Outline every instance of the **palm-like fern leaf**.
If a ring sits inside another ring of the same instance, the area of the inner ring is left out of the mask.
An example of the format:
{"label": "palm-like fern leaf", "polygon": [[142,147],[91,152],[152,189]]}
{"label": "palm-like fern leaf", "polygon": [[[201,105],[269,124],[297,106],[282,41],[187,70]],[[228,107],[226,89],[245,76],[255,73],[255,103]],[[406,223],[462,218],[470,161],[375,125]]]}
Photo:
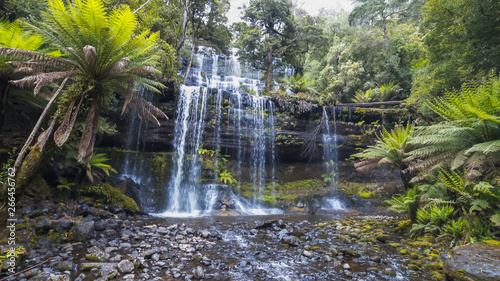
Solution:
{"label": "palm-like fern leaf", "polygon": [[[98,116],[114,93],[129,95],[127,102],[137,107],[140,117],[159,125],[157,118],[167,118],[162,111],[136,96],[129,84],[142,87],[157,92],[163,85],[150,79],[148,75],[156,71],[154,67],[159,55],[154,50],[159,33],[150,34],[148,30],[136,32],[138,24],[135,14],[128,7],[112,10],[108,15],[101,0],[77,0],[66,6],[62,0],[49,0],[47,11],[42,13],[43,22],[35,24],[26,24],[30,30],[40,35],[48,42],[63,53],[64,58],[59,58],[34,52],[0,48],[0,55],[20,56],[30,61],[12,63],[17,67],[31,70],[26,77],[12,82],[20,86],[35,86],[35,95],[44,86],[70,76],[73,82],[80,83],[85,90],[70,99],[84,100],[83,107],[87,115],[80,145],[79,158],[90,160],[97,130]],[[62,145],[67,138],[67,130],[59,130],[58,145]],[[69,116],[76,116],[77,112],[65,114]],[[73,106],[63,110],[74,111]],[[73,128],[65,123],[66,128]]]}

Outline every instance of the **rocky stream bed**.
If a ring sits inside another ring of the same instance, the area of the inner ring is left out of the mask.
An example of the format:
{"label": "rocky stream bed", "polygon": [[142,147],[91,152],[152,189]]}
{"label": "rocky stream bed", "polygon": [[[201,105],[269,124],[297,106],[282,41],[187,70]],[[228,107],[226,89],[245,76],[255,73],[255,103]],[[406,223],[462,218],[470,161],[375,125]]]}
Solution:
{"label": "rocky stream bed", "polygon": [[410,222],[391,216],[370,216],[351,211],[316,215],[296,214],[265,216],[204,217],[198,218],[160,218],[148,215],[126,215],[123,210],[112,208],[99,208],[80,202],[71,216],[61,213],[48,217],[41,213],[32,212],[26,214],[23,224],[18,223],[22,244],[26,251],[20,249],[16,272],[26,271],[12,277],[4,276],[5,280],[187,280],[195,279],[212,280],[444,280],[441,258],[448,252],[448,243],[429,236],[418,240],[408,239],[407,228]]}

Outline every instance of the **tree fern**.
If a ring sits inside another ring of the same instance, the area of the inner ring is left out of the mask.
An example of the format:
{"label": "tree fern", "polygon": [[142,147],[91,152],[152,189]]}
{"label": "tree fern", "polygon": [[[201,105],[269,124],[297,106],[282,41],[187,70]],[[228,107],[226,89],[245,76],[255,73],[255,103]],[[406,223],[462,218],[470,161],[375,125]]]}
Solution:
{"label": "tree fern", "polygon": [[[129,106],[136,107],[139,117],[159,125],[157,117],[168,118],[164,113],[135,94],[134,87],[140,86],[157,93],[163,85],[150,79],[149,75],[156,72],[154,67],[158,58],[155,50],[158,33],[150,34],[149,30],[137,30],[137,19],[128,6],[107,13],[101,0],[77,0],[66,6],[62,0],[48,0],[47,12],[42,12],[43,21],[26,25],[30,30],[39,34],[54,47],[58,48],[65,55],[58,59],[51,56],[45,56],[35,53],[19,52],[14,49],[0,49],[0,54],[15,52],[31,61],[16,64],[17,68],[28,67],[34,72],[24,78],[11,82],[22,87],[34,86],[35,95],[44,87],[68,77],[73,84],[78,86],[83,91],[67,93],[64,98],[70,102],[59,102],[60,110],[66,112],[62,122],[65,126],[58,129],[60,132],[55,136],[66,136],[55,143],[62,145],[72,129],[78,114],[84,112],[86,125],[83,131],[79,151],[79,158],[90,161],[93,150],[100,112],[106,109],[114,98],[115,93],[123,95],[126,99],[122,112],[126,112]],[[83,101],[81,110],[67,104],[78,104]],[[65,118],[72,118],[70,122]]]}
{"label": "tree fern", "polygon": [[417,128],[417,136],[410,142],[419,147],[409,153],[409,159],[415,162],[412,168],[429,169],[446,165],[450,165],[453,170],[466,166],[469,171],[469,175],[477,175],[479,171],[488,171],[487,164],[496,162],[499,158],[493,156],[500,151],[500,81],[497,77],[481,84],[465,84],[460,91],[448,92],[444,98],[438,98],[425,104],[446,121],[429,126]]}

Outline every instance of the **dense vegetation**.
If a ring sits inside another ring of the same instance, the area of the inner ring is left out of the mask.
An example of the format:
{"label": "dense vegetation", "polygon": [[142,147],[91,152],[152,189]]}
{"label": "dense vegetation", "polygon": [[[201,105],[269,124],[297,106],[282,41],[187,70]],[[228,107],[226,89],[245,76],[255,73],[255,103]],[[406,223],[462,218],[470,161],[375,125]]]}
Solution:
{"label": "dense vegetation", "polygon": [[[42,165],[49,163],[59,171],[57,182],[62,190],[73,188],[68,182],[96,181],[97,171],[112,172],[103,156],[94,155],[94,145],[97,132],[114,133],[114,125],[104,117],[106,112],[125,112],[132,105],[142,119],[158,124],[157,118],[166,117],[163,112],[135,94],[139,86],[157,92],[167,87],[174,89],[184,78],[177,75],[183,64],[189,68],[197,46],[209,46],[221,53],[227,53],[235,46],[242,60],[263,72],[266,94],[277,94],[282,98],[304,99],[322,104],[406,100],[406,107],[419,116],[417,124],[403,124],[393,130],[384,129],[376,145],[355,156],[363,159],[357,166],[365,169],[388,162],[401,171],[407,193],[388,201],[395,210],[407,213],[413,221],[412,234],[432,233],[450,237],[457,243],[496,238],[500,227],[500,84],[497,67],[500,63],[500,2],[492,0],[422,1],[391,0],[379,1],[356,0],[352,12],[323,10],[318,16],[311,16],[287,0],[253,0],[242,10],[242,21],[228,25],[226,14],[230,6],[227,0],[181,0],[165,2],[160,0],[73,0],[25,1],[11,0],[0,3],[0,101],[0,115],[2,119],[8,110],[20,105],[37,104],[43,112],[15,163],[21,188],[31,181],[38,181],[31,189],[40,187]],[[273,77],[279,64],[293,65],[297,73],[291,77]],[[21,88],[33,88],[37,99]],[[31,143],[39,135],[36,145]]]}

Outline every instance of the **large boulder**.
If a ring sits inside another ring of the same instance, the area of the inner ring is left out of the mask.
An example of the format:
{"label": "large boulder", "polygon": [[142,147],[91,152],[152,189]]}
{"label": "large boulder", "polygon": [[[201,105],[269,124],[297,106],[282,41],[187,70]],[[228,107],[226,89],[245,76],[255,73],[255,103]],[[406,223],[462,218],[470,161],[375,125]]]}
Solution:
{"label": "large boulder", "polygon": [[448,278],[452,280],[475,281],[500,281],[500,247],[481,243],[476,243],[476,244],[454,247],[450,252],[451,256],[443,259],[443,269]]}
{"label": "large boulder", "polygon": [[95,232],[95,223],[96,222],[93,221],[89,222],[81,222],[76,224],[70,232],[68,236],[68,240],[71,242],[84,242],[88,240],[94,236]]}

